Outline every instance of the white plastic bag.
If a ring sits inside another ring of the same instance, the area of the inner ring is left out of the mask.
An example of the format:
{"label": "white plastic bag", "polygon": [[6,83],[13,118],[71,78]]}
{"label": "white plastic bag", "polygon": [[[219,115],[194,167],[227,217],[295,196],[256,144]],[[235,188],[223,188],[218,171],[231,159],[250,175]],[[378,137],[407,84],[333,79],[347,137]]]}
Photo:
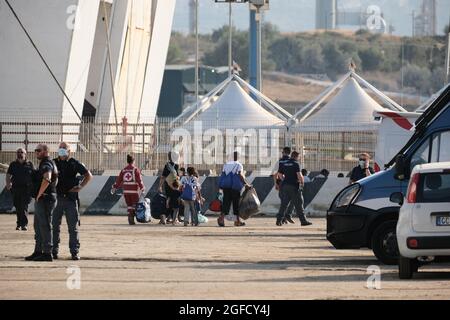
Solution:
{"label": "white plastic bag", "polygon": [[147,223],[151,221],[151,220],[150,199],[146,198],[144,199],[141,195],[141,197],[139,201],[136,205],[136,220],[141,223]]}
{"label": "white plastic bag", "polygon": [[209,221],[207,217],[202,214],[199,213],[198,216],[198,220],[199,224],[209,223],[207,222]]}

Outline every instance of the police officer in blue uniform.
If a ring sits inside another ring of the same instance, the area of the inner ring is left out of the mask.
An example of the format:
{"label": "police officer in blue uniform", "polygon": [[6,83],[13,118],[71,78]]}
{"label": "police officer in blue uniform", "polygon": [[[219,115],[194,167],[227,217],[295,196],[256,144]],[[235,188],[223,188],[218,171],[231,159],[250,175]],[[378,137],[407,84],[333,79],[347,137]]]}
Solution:
{"label": "police officer in blue uniform", "polygon": [[17,158],[9,165],[6,177],[6,188],[12,192],[13,198],[13,203],[16,210],[17,222],[16,230],[21,230],[26,231],[28,223],[28,208],[31,201],[32,187],[32,176],[34,169],[34,167],[32,163],[26,159],[26,150],[20,147],[16,152]]}
{"label": "police officer in blue uniform", "polygon": [[[58,259],[60,236],[60,229],[63,215],[65,214],[69,233],[69,246],[72,260],[79,260],[79,250],[80,246],[79,237],[79,225],[80,221],[79,210],[79,198],[78,194],[84,186],[86,186],[92,178],[90,171],[80,162],[69,155],[71,151],[69,144],[65,142],[61,142],[58,151],[58,157],[54,160],[59,172],[57,191],[57,200],[58,202],[53,214],[52,224],[53,228],[53,259]],[[79,178],[82,178],[81,184]]]}
{"label": "police officer in blue uniform", "polygon": [[51,254],[53,245],[52,234],[52,226],[51,224],[53,211],[56,206],[56,187],[58,179],[58,172],[55,163],[50,159],[48,146],[44,144],[40,144],[35,148],[36,157],[40,161],[38,169],[33,175],[33,196],[35,199],[34,225],[35,235],[35,249],[32,255],[25,258],[28,261],[53,261]]}
{"label": "police officer in blue uniform", "polygon": [[[272,174],[274,181],[275,188],[278,192],[280,200],[281,200],[281,186],[282,180],[279,175],[278,172],[280,165],[285,163],[289,161],[290,160],[291,148],[289,147],[284,147],[282,152],[282,156],[276,163],[272,172]],[[292,214],[294,207],[294,206],[292,202],[290,202],[287,208],[282,222],[283,224],[287,224],[288,222],[293,224],[295,223],[292,219]]]}
{"label": "police officer in blue uniform", "polygon": [[304,181],[299,162],[298,163],[299,153],[294,151],[291,155],[291,158],[287,161],[280,164],[278,173],[282,181],[280,188],[281,203],[276,223],[278,226],[282,226],[282,222],[285,217],[286,209],[290,201],[293,203],[302,226],[307,226],[312,224],[311,222],[307,221],[304,214],[302,190],[300,189],[304,186]]}

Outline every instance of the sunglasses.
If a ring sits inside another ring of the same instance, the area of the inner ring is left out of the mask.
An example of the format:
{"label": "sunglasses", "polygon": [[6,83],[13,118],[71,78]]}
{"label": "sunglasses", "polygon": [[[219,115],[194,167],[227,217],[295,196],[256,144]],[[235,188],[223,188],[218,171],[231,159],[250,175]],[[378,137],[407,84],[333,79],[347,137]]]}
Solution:
{"label": "sunglasses", "polygon": [[33,151],[37,152],[41,152],[43,150],[41,149],[36,149]]}

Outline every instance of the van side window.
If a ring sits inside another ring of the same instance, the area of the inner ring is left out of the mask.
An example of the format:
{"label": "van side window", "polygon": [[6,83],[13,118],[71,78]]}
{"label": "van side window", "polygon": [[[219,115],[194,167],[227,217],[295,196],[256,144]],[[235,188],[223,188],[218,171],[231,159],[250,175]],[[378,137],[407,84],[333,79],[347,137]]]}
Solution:
{"label": "van side window", "polygon": [[431,158],[431,162],[443,162],[450,161],[450,131],[448,131],[444,132],[438,133],[433,136],[432,153]]}
{"label": "van side window", "polygon": [[411,171],[417,165],[419,165],[429,163],[429,149],[430,139],[427,139],[416,151],[411,158]]}

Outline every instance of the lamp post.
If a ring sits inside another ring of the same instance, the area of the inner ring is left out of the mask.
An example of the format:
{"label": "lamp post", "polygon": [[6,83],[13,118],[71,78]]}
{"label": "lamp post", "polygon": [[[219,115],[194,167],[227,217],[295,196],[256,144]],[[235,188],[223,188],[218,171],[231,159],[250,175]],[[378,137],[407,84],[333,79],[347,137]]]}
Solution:
{"label": "lamp post", "polygon": [[229,35],[228,56],[229,77],[231,77],[232,73],[233,64],[232,53],[232,3],[245,3],[249,1],[250,0],[213,0],[217,3],[228,3],[229,5]]}

